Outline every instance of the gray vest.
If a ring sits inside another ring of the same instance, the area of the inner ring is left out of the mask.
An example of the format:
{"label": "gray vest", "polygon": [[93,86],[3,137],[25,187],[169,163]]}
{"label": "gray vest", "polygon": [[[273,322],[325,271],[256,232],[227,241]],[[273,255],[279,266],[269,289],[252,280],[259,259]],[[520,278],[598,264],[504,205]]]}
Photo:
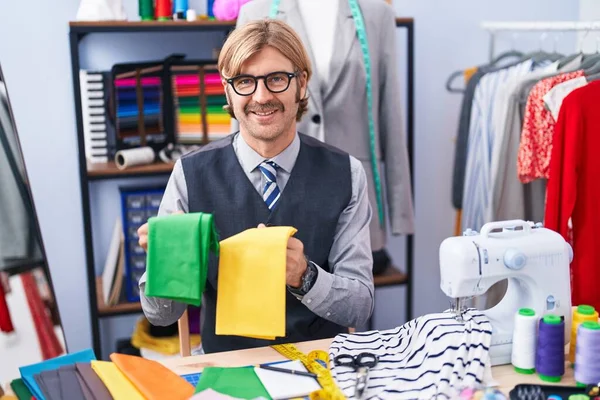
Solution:
{"label": "gray vest", "polygon": [[[306,255],[326,271],[330,271],[328,259],[339,217],[350,202],[352,187],[349,155],[308,136],[300,134],[301,145],[297,160],[275,209],[271,212],[242,169],[232,145],[234,135],[209,144],[181,159],[187,186],[190,212],[213,213],[220,241],[262,223],[278,226],[294,226],[298,231],[294,236],[303,242]],[[201,333],[204,352],[210,353],[332,337],[348,330],[315,314],[288,292],[286,299],[286,336],[272,341],[233,336],[215,335],[215,324],[217,295],[218,259],[211,255],[202,309],[203,323]]]}

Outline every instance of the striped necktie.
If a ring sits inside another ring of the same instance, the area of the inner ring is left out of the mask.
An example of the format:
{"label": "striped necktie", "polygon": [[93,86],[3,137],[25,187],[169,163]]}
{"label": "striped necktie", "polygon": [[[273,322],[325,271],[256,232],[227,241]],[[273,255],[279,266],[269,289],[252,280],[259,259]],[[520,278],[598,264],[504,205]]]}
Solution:
{"label": "striped necktie", "polygon": [[275,206],[280,197],[280,191],[277,185],[276,177],[277,175],[277,168],[280,168],[275,162],[271,161],[263,161],[259,166],[261,172],[265,178],[265,184],[263,190],[263,199],[270,211],[275,207]]}

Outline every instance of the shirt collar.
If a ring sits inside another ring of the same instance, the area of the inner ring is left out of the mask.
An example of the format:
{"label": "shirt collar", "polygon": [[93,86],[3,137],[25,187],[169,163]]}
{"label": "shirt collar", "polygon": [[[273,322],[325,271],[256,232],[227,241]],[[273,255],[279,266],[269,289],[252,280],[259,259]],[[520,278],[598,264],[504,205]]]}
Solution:
{"label": "shirt collar", "polygon": [[[245,172],[249,173],[255,170],[266,159],[259,154],[247,144],[242,135],[238,133],[235,138],[238,158]],[[292,142],[289,146],[276,156],[269,159],[274,162],[282,169],[288,173],[291,173],[297,159],[300,148],[300,141],[298,133],[296,133]]]}

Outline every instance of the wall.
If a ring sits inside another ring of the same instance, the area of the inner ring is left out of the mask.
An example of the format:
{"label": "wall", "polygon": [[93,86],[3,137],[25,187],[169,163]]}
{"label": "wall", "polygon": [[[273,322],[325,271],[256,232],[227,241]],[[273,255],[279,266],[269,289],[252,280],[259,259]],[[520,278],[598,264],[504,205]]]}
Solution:
{"label": "wall", "polygon": [[[77,157],[77,150],[68,40],[68,21],[74,19],[79,0],[52,1],[0,2],[0,62],[5,73],[20,135],[47,252],[70,350],[74,351],[91,346]],[[449,304],[439,289],[438,246],[444,238],[453,234],[454,213],[450,203],[451,168],[453,161],[453,146],[460,97],[445,92],[445,80],[452,71],[485,62],[488,54],[487,35],[477,27],[481,20],[574,20],[579,18],[578,2],[563,0],[501,1],[481,0],[398,0],[394,2],[397,15],[416,17],[416,115],[415,162],[417,227],[415,261],[415,315],[442,310]],[[142,39],[113,35],[102,37],[89,36],[82,45],[82,66],[100,68],[113,62],[115,51],[126,57],[136,49],[135,57],[153,57],[168,50],[142,45]],[[403,323],[403,289],[383,289],[377,292],[375,326],[381,329]],[[115,216],[101,200],[94,214],[98,261],[100,265]],[[199,38],[193,39],[176,36],[143,42],[196,50],[200,53],[210,51]],[[104,341],[130,334],[134,317],[102,322]],[[394,238],[389,245],[397,263],[402,266],[402,238]],[[516,43],[525,50],[538,46],[538,40],[521,36]],[[129,18],[136,17],[137,0],[124,0]],[[565,36],[559,45],[572,49],[574,44]],[[106,183],[106,188],[116,194],[116,183]],[[202,11],[200,0],[189,4]],[[402,44],[398,44],[399,54],[404,54]],[[404,34],[399,31],[398,38],[401,43]],[[101,191],[96,186],[90,193]]]}
{"label": "wall", "polygon": [[[591,53],[600,51],[600,32],[582,32],[578,34],[577,41],[578,49],[582,49],[585,52]],[[582,21],[600,21],[600,3],[596,0],[580,0],[579,19]]]}

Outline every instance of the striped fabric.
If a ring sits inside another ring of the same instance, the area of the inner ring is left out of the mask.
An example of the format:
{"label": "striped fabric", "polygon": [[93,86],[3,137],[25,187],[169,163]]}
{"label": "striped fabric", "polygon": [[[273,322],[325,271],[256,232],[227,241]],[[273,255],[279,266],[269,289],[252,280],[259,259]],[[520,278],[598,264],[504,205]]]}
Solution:
{"label": "striped fabric", "polygon": [[277,184],[276,178],[278,165],[272,161],[265,161],[258,165],[264,178],[263,198],[269,209],[272,211],[280,197],[280,190]]}
{"label": "striped fabric", "polygon": [[[340,354],[356,355],[363,352],[370,352],[379,356],[379,363],[369,371],[368,386],[362,398],[367,399],[445,399],[454,398],[464,387],[473,387],[483,382],[490,370],[489,351],[491,340],[491,323],[479,310],[471,309],[464,314],[464,323],[459,322],[449,313],[429,314],[415,319],[395,329],[352,334],[341,334],[336,336],[329,349],[330,361]],[[348,367],[335,367],[332,362],[331,368],[333,376],[340,388],[348,398],[353,398],[356,380],[356,373]]]}
{"label": "striped fabric", "polygon": [[480,81],[475,92],[471,114],[470,130],[468,140],[468,149],[463,196],[462,223],[462,230],[469,228],[479,230],[486,222],[486,209],[491,206],[491,172],[492,152],[496,135],[493,122],[493,111],[496,104],[495,98],[500,87],[512,78],[526,74],[532,70],[532,60],[528,60],[520,64],[491,73],[486,74]]}

